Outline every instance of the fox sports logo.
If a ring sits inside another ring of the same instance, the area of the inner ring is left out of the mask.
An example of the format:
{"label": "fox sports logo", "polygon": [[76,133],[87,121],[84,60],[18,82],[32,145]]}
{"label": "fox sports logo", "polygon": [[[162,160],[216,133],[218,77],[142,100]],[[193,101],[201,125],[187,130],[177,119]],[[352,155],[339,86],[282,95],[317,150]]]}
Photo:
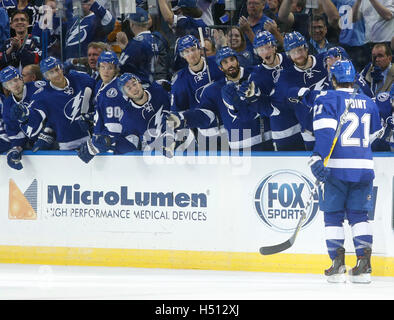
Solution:
{"label": "fox sports logo", "polygon": [[[301,216],[302,212],[306,212],[306,218],[303,227],[307,226],[314,218],[318,210],[318,202],[319,198],[318,193],[314,184],[308,177],[296,171],[290,170],[281,170],[270,173],[264,177],[256,189],[254,196],[254,204],[258,215],[267,226],[279,232],[293,232]],[[312,202],[310,206],[306,207],[311,194],[313,193]]]}

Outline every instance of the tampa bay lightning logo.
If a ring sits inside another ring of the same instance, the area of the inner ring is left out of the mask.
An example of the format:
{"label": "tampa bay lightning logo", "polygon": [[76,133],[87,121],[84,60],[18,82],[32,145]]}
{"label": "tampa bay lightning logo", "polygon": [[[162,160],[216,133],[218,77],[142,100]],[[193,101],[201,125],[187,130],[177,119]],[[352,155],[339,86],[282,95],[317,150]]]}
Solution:
{"label": "tampa bay lightning logo", "polygon": [[165,110],[163,110],[163,106],[161,106],[157,112],[151,116],[148,122],[146,133],[145,133],[148,137],[155,138],[159,137],[162,131],[163,125],[165,123],[164,120],[169,113],[169,111]]}
{"label": "tampa bay lightning logo", "polygon": [[78,94],[67,102],[64,108],[64,114],[66,118],[72,122],[75,120],[78,120],[81,116],[81,107],[83,96],[81,90]]}
{"label": "tampa bay lightning logo", "polygon": [[[318,206],[319,198],[318,193],[314,184],[308,177],[296,171],[290,170],[281,170],[270,173],[264,177],[257,187],[254,196],[254,203],[256,212],[266,226],[280,232],[293,232],[302,212],[306,211],[306,219],[303,225],[303,228],[310,224],[315,217],[318,210]],[[313,197],[311,205],[307,207],[307,203],[310,197],[313,192]]]}
{"label": "tampa bay lightning logo", "polygon": [[66,40],[66,46],[72,46],[77,45],[85,41],[87,37],[87,29],[86,31],[87,25],[80,25],[79,28],[77,24],[74,24]]}

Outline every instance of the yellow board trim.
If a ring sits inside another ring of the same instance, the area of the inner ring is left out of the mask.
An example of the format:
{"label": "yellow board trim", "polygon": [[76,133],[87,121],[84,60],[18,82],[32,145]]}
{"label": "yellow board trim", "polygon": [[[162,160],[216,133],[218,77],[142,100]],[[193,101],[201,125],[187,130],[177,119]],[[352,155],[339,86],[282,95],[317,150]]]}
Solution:
{"label": "yellow board trim", "polygon": [[[324,269],[329,267],[331,263],[327,255],[309,254],[292,254],[284,253],[267,256],[263,256],[256,252],[187,251],[181,250],[120,249],[106,248],[47,247],[36,246],[0,246],[0,263],[19,264],[63,265],[86,266],[125,267],[150,268],[187,269],[268,272],[291,273],[322,274]],[[389,276],[394,277],[394,257],[372,256],[373,276]],[[355,265],[356,259],[354,255],[346,255],[346,263],[349,267]]]}

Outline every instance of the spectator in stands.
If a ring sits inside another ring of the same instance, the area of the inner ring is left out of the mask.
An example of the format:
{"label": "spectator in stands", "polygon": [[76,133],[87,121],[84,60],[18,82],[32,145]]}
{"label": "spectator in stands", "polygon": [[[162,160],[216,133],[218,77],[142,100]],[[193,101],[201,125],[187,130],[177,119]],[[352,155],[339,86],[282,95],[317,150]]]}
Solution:
{"label": "spectator in stands", "polygon": [[0,52],[0,67],[3,67],[11,65],[21,70],[26,65],[39,63],[41,56],[41,51],[38,42],[28,32],[28,23],[29,17],[27,13],[23,11],[16,11],[11,18],[11,29],[15,32],[16,36],[7,40]]}
{"label": "spectator in stands", "polygon": [[238,26],[234,26],[227,31],[226,35],[224,35],[223,31],[219,30],[214,30],[214,34],[215,42],[218,48],[218,49],[223,47],[228,46],[236,52],[238,61],[241,66],[245,67],[258,64],[262,61],[259,57],[254,54],[253,50],[247,47],[246,40],[244,35]]}
{"label": "spectator in stands", "polygon": [[319,8],[313,10],[309,10],[309,8],[306,8],[306,0],[283,0],[278,13],[278,17],[281,22],[292,28],[291,30],[286,30],[286,32],[291,31],[297,31],[305,37],[309,36],[309,29],[308,25],[311,15],[318,14],[324,14],[327,18],[328,23],[327,27],[332,27],[337,28],[339,17],[338,11],[335,6],[331,0],[318,0]]}
{"label": "spectator in stands", "polygon": [[24,83],[35,81],[42,80],[43,78],[40,68],[38,64],[29,64],[31,65],[27,65],[22,69],[22,73],[21,73],[23,80]]}
{"label": "spectator in stands", "polygon": [[74,17],[67,22],[67,32],[65,42],[65,59],[80,58],[86,54],[88,44],[93,41],[101,41],[105,42],[108,34],[114,29],[115,20],[110,11],[101,6],[98,1],[90,0],[82,0],[82,17],[78,17],[75,13]]}
{"label": "spectator in stands", "polygon": [[[266,1],[264,0],[247,0],[246,2],[248,17],[241,16],[239,20],[239,25],[242,32],[244,33],[248,46],[252,47],[252,42],[253,44],[255,34],[260,31],[264,31],[266,22],[272,20],[267,16],[263,12],[265,7]],[[271,32],[270,30],[266,30]]]}
{"label": "spectator in stands", "polygon": [[332,0],[338,11],[340,17],[337,28],[339,32],[338,44],[346,50],[357,72],[361,72],[364,67],[370,60],[370,56],[371,52],[370,47],[366,42],[365,37],[365,28],[363,20],[353,21],[352,14],[352,7],[357,0]]}
{"label": "spectator in stands", "polygon": [[4,45],[6,40],[10,38],[10,28],[9,19],[7,11],[3,8],[0,7],[0,49]]}
{"label": "spectator in stands", "polygon": [[377,43],[385,42],[389,43],[392,39],[394,27],[394,2],[391,0],[357,0],[353,6],[353,21],[357,21],[362,18],[364,22],[366,41],[372,44]]}
{"label": "spectator in stands", "polygon": [[325,19],[322,15],[313,15],[311,25],[310,23],[309,30],[310,37],[309,44],[309,50],[310,54],[315,55],[326,52],[330,48],[335,46],[335,44],[329,43],[326,37],[327,33],[327,27]]}
{"label": "spectator in stands", "polygon": [[160,11],[164,19],[173,31],[177,38],[187,35],[192,35],[199,39],[198,29],[200,26],[203,30],[205,38],[209,36],[209,29],[207,25],[202,18],[202,11],[197,6],[196,0],[179,0],[176,6],[172,8],[170,3],[167,2],[167,0],[158,0]]}
{"label": "spectator in stands", "polygon": [[381,92],[386,92],[390,91],[391,86],[394,81],[394,65],[392,62],[392,53],[390,48],[388,44],[384,43],[378,43],[373,46],[372,53],[372,61],[364,69],[361,74],[366,81],[370,86],[373,93],[376,95]]}
{"label": "spectator in stands", "polygon": [[[28,17],[28,26],[31,27],[38,21],[39,14],[38,11],[38,6],[34,5],[35,4],[31,2],[33,1],[25,0],[16,0],[12,1],[2,1],[2,4],[7,11],[9,17],[10,17],[17,11],[22,11],[27,13]],[[30,27],[29,32],[31,32],[31,28]]]}

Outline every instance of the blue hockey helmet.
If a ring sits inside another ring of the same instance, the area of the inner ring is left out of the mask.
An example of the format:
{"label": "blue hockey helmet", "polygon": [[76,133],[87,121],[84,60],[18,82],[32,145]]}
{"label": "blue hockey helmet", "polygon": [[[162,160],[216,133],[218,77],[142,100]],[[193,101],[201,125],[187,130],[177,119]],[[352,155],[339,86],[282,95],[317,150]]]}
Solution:
{"label": "blue hockey helmet", "polygon": [[59,59],[55,58],[56,57],[49,56],[41,61],[40,63],[40,67],[42,74],[44,74],[48,71],[56,67],[63,68],[63,67]]}
{"label": "blue hockey helmet", "polygon": [[117,78],[117,85],[119,90],[125,95],[124,91],[123,90],[124,85],[129,81],[129,80],[134,79],[141,83],[141,79],[136,75],[131,73],[125,73],[121,75]]}
{"label": "blue hockey helmet", "polygon": [[346,51],[343,47],[337,46],[338,47],[333,47],[327,50],[327,51],[324,55],[324,60],[323,58],[324,64],[324,66],[327,67],[326,60],[330,57],[340,58],[340,60],[349,60],[349,57]]}
{"label": "blue hockey helmet", "polygon": [[199,42],[195,36],[191,35],[187,35],[180,38],[179,39],[177,42],[177,52],[181,55],[182,52],[186,49],[191,47],[195,47],[200,48],[200,46]]}
{"label": "blue hockey helmet", "polygon": [[3,83],[11,80],[17,77],[20,78],[21,78],[21,74],[20,73],[15,67],[11,66],[7,66],[7,67],[1,70],[0,73],[0,82]]}
{"label": "blue hockey helmet", "polygon": [[307,48],[307,43],[304,37],[299,32],[295,31],[294,32],[288,33],[285,35],[284,40],[284,48],[285,52],[288,52],[293,49],[302,46],[306,46]]}
{"label": "blue hockey helmet", "polygon": [[97,66],[99,66],[100,63],[104,62],[113,64],[117,66],[119,63],[118,57],[117,56],[115,52],[109,51],[103,51],[98,58],[97,62]]}
{"label": "blue hockey helmet", "polygon": [[253,42],[253,46],[255,49],[259,47],[263,46],[267,44],[271,44],[275,46],[277,46],[277,42],[274,36],[268,31],[261,31],[256,34],[256,35]]}
{"label": "blue hockey helmet", "polygon": [[216,62],[219,67],[221,66],[221,61],[226,58],[234,56],[235,57],[237,57],[237,53],[231,48],[226,46],[227,47],[223,47],[217,51],[216,56]]}
{"label": "blue hockey helmet", "polygon": [[351,61],[349,60],[338,60],[340,61],[336,61],[330,69],[330,78],[335,77],[336,82],[339,83],[352,83],[355,81],[356,75],[356,71]]}

